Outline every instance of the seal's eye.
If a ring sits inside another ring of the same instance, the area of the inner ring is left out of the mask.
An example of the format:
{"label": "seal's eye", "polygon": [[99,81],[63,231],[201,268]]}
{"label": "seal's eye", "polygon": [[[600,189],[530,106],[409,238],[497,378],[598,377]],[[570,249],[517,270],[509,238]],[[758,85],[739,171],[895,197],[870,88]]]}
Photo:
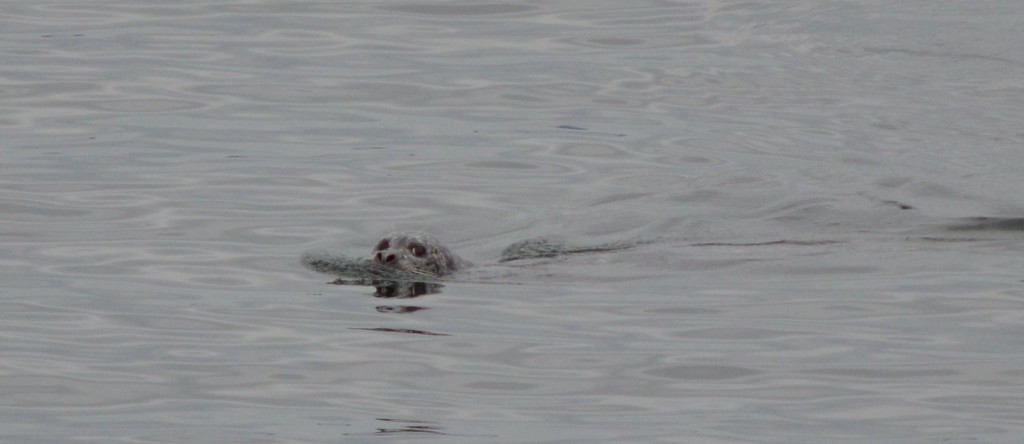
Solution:
{"label": "seal's eye", "polygon": [[389,248],[389,240],[387,239],[382,239],[377,245],[375,249],[376,250],[385,250]]}
{"label": "seal's eye", "polygon": [[422,257],[426,255],[426,250],[424,246],[419,244],[415,244],[410,246],[410,250],[415,257]]}

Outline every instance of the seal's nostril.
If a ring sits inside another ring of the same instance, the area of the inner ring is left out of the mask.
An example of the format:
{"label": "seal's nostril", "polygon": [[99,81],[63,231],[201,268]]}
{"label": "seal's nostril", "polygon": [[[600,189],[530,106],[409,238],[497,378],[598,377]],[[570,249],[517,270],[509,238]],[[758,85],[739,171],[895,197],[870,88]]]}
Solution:
{"label": "seal's nostril", "polygon": [[387,263],[389,263],[395,260],[395,258],[396,258],[394,254],[388,254],[384,262]]}
{"label": "seal's nostril", "polygon": [[381,252],[377,252],[375,255],[375,258],[377,262],[383,262],[383,256]]}

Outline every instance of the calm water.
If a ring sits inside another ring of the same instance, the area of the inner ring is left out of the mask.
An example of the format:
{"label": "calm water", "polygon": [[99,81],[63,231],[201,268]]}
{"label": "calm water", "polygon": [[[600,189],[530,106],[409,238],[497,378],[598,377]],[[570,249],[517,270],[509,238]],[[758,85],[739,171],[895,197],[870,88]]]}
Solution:
{"label": "calm water", "polygon": [[[310,443],[314,442],[561,443],[1019,442],[1024,439],[1024,154],[1024,9],[1017,0],[698,1],[631,2],[173,2],[2,2],[0,34],[0,442],[127,442]],[[403,299],[374,298],[370,287],[327,285],[332,278],[303,269],[297,259],[309,248],[362,256],[391,229],[428,230],[478,266],[432,295]],[[556,236],[578,244],[654,240],[628,250],[497,265],[503,247],[534,236]]]}

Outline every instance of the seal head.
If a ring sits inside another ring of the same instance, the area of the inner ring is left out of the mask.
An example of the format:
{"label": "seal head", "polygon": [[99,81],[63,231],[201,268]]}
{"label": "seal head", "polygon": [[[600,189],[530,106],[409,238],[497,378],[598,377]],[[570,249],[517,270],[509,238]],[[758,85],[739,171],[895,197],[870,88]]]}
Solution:
{"label": "seal head", "polygon": [[412,273],[438,277],[450,274],[468,265],[468,263],[452,253],[448,248],[435,238],[425,233],[417,233],[397,232],[389,235],[379,241],[371,253],[370,260],[381,265]]}

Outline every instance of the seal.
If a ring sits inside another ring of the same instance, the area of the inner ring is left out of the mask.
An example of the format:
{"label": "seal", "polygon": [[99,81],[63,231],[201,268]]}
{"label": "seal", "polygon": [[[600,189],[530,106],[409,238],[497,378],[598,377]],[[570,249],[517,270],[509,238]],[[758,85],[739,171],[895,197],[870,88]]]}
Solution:
{"label": "seal", "polygon": [[376,264],[410,273],[434,277],[439,277],[447,275],[469,266],[470,264],[453,253],[437,239],[425,233],[411,232],[394,232],[381,239],[374,248],[369,259]]}
{"label": "seal", "polygon": [[[355,279],[337,281],[344,284],[365,285],[375,282],[434,282],[438,279],[470,267],[471,263],[459,257],[437,239],[427,233],[413,232],[393,232],[377,242],[369,257],[353,258],[317,250],[304,252],[300,260],[306,267],[318,272],[328,273]],[[556,239],[540,237],[514,243],[504,250],[499,263],[542,258],[555,258],[576,253],[607,252],[626,249],[654,241],[615,242],[588,246],[572,245]]]}

